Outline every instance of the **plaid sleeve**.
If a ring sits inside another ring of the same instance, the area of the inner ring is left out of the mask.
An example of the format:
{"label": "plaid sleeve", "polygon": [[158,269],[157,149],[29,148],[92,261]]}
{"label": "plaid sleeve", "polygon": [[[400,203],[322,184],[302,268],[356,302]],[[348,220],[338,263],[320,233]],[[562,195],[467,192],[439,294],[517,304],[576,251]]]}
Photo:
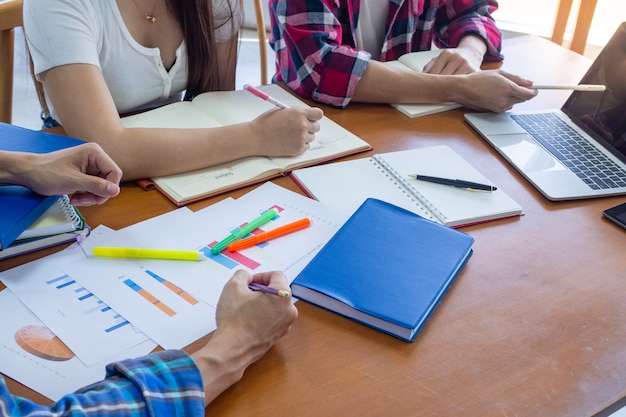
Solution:
{"label": "plaid sleeve", "polygon": [[84,416],[97,417],[114,416],[118,417],[153,416],[183,417],[192,416],[204,416],[204,392],[200,373],[193,359],[182,351],[170,350],[152,354],[144,357],[113,363],[106,367],[107,374],[104,380],[83,388],[76,392],[65,396],[59,401],[48,407],[36,404],[22,398],[10,396],[4,381],[0,379],[0,416],[4,417]]}
{"label": "plaid sleeve", "polygon": [[487,47],[487,52],[484,60],[491,61],[502,60],[501,49],[502,36],[491,15],[498,7],[497,1],[493,0],[486,0],[482,1],[472,0],[447,0],[445,6],[438,11],[436,21],[436,27],[437,35],[434,40],[435,44],[440,48],[451,48],[457,47],[462,37],[468,34],[474,34],[485,40]]}
{"label": "plaid sleeve", "polygon": [[309,1],[269,0],[271,27],[270,43],[276,53],[277,71],[273,81],[283,81],[299,95],[327,104],[343,108],[349,103],[357,84],[364,72],[370,59],[370,53],[345,45],[343,38],[344,31],[336,15],[344,12],[338,9],[339,2],[331,0]]}

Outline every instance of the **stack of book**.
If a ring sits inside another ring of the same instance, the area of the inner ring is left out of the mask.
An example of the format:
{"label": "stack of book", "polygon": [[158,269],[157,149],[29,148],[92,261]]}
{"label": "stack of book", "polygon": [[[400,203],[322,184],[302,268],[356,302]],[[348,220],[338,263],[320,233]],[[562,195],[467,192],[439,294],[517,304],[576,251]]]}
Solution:
{"label": "stack of book", "polygon": [[[75,240],[87,235],[90,230],[80,212],[70,204],[69,196],[45,196],[35,193],[24,187],[14,185],[0,186],[0,259],[6,258],[43,248]],[[0,150],[43,153],[78,145],[84,142],[76,139],[44,132],[31,130],[0,122]]]}

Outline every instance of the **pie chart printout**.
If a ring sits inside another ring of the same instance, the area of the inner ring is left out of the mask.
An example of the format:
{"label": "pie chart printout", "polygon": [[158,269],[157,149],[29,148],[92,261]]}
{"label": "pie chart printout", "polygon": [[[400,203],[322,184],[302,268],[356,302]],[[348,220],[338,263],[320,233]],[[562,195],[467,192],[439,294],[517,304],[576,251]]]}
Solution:
{"label": "pie chart printout", "polygon": [[75,356],[73,352],[53,333],[47,327],[36,325],[27,325],[20,328],[15,334],[15,341],[22,349],[29,353],[42,359],[53,361],[67,361]]}

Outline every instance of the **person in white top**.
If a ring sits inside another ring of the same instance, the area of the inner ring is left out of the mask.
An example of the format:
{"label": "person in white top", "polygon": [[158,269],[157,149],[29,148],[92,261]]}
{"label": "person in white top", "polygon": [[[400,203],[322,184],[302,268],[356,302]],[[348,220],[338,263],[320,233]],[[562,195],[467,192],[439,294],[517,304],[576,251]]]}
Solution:
{"label": "person in white top", "polygon": [[318,120],[324,115],[320,108],[293,108],[269,111],[251,122],[217,128],[185,129],[124,128],[119,116],[176,101],[208,91],[234,89],[238,35],[241,19],[239,0],[71,0],[24,0],[24,29],[36,77],[42,84],[50,116],[62,125],[67,135],[100,144],[121,168],[124,174],[123,181],[185,172],[249,156],[295,156],[305,151],[319,129]]}

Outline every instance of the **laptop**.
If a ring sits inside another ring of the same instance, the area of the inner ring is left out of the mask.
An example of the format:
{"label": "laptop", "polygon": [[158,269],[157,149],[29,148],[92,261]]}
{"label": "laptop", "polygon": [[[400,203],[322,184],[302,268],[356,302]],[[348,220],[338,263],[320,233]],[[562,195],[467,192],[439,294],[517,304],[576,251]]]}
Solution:
{"label": "laptop", "polygon": [[542,111],[493,113],[467,113],[464,119],[548,199],[558,201],[626,194],[626,22],[623,22],[581,80],[581,84],[599,84],[607,86],[605,91],[573,91],[561,109],[547,109]]}

